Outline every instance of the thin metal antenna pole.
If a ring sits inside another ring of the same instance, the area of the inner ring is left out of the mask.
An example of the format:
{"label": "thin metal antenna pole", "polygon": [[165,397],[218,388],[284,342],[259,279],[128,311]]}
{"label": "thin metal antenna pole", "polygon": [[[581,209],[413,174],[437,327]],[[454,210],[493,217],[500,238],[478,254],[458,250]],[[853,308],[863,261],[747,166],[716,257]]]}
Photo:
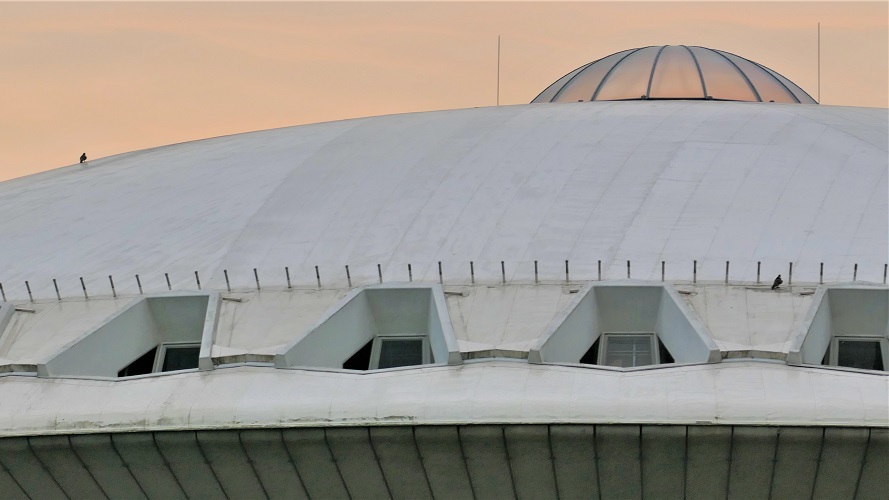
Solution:
{"label": "thin metal antenna pole", "polygon": [[501,38],[498,34],[497,55],[497,94],[496,105],[499,106],[500,84],[500,70]]}
{"label": "thin metal antenna pole", "polygon": [[820,48],[821,46],[820,31],[820,22],[818,22],[817,35],[817,57],[818,61],[817,68],[817,83],[818,103],[821,104],[820,89],[820,75],[821,77],[820,71],[821,65],[820,56],[821,52]]}

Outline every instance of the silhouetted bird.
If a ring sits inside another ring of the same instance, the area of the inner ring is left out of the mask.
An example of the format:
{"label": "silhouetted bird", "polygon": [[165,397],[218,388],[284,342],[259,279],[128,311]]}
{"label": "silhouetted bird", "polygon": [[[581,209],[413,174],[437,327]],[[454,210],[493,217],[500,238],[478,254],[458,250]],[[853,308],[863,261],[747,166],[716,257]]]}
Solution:
{"label": "silhouetted bird", "polygon": [[82,163],[86,161],[87,159],[87,155],[84,153],[83,153],[80,158],[80,163]]}
{"label": "silhouetted bird", "polygon": [[778,288],[783,282],[781,278],[780,274],[779,274],[774,281],[772,286],[771,289],[774,290]]}

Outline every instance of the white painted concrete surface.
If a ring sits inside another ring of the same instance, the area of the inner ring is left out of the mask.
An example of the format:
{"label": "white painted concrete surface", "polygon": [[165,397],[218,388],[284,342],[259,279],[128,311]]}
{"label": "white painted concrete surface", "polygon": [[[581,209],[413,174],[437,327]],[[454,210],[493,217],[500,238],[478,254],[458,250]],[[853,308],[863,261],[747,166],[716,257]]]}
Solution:
{"label": "white painted concrete surface", "polygon": [[626,277],[626,261],[631,259],[633,279],[660,279],[660,261],[665,260],[668,280],[691,280],[692,260],[698,259],[698,280],[723,281],[725,260],[731,261],[731,280],[754,281],[757,260],[762,262],[763,279],[771,279],[794,263],[794,281],[817,282],[820,262],[827,282],[851,281],[856,262],[860,281],[880,282],[889,251],[887,185],[887,110],[753,103],[675,101],[525,105],[377,117],[244,134],[129,153],[0,183],[0,280],[10,298],[27,298],[23,282],[28,279],[36,297],[55,297],[51,279],[56,278],[64,296],[77,296],[83,275],[92,294],[110,294],[107,275],[114,275],[119,292],[136,292],[135,273],[149,291],[166,290],[163,273],[168,271],[175,289],[194,288],[194,271],[199,271],[204,288],[224,289],[222,269],[228,269],[234,286],[252,286],[256,267],[264,284],[284,284],[284,266],[290,267],[294,283],[312,285],[318,264],[324,284],[345,286],[347,263],[356,284],[377,282],[376,264],[380,263],[386,281],[407,280],[407,263],[412,263],[414,280],[437,281],[437,262],[442,260],[445,282],[469,282],[469,261],[474,261],[478,280],[499,281],[503,259],[509,280],[533,280],[533,260],[539,260],[542,279],[563,279],[565,259],[570,260],[572,279],[594,279],[601,259],[606,280]]}
{"label": "white painted concrete surface", "polygon": [[[308,329],[347,293],[345,266],[349,265],[353,286],[376,283],[379,263],[385,282],[407,281],[410,263],[414,282],[438,282],[440,261],[449,316],[459,348],[469,359],[474,351],[527,352],[584,281],[597,279],[600,260],[605,280],[626,280],[629,259],[634,280],[661,281],[661,264],[721,351],[784,359],[813,299],[799,292],[814,289],[823,261],[825,282],[849,282],[858,263],[857,281],[881,282],[889,248],[887,110],[777,104],[675,101],[528,105],[377,117],[231,136],[131,153],[0,183],[0,280],[10,301],[29,310],[13,312],[0,339],[0,364],[7,370],[40,362],[117,312],[137,294],[136,273],[146,293],[167,291],[164,273],[170,274],[173,290],[195,291],[197,270],[204,290],[226,291],[225,269],[238,302],[222,301],[211,356],[265,361]],[[400,369],[362,374],[240,366],[118,381],[34,377],[25,373],[0,375],[0,435],[21,435],[107,431],[249,427],[477,423],[638,423],[887,426],[889,376],[838,369],[788,366],[781,361],[739,361],[626,371],[486,359],[457,366]],[[753,286],[758,261],[766,283],[793,263],[793,286],[775,293]],[[57,278],[64,301],[57,302],[51,279]],[[108,276],[113,274],[119,298],[112,300]],[[285,290],[285,265],[297,290]],[[83,299],[79,277],[83,276],[92,299]],[[29,303],[24,281],[28,279],[37,302]],[[565,260],[570,260],[570,284],[565,286]],[[534,284],[534,260],[538,261],[540,285]],[[315,291],[317,264],[324,287]],[[264,290],[256,293],[255,267]],[[696,259],[698,285],[690,284]],[[478,285],[470,287],[470,262]],[[730,260],[729,285],[722,284]]]}
{"label": "white painted concrete surface", "polygon": [[607,423],[829,425],[884,427],[889,419],[889,377],[801,367],[789,370],[784,365],[759,362],[732,362],[641,371],[628,374],[596,369],[535,365],[512,360],[355,375],[264,367],[241,367],[178,374],[120,382],[7,376],[0,378],[0,401],[17,402],[0,412],[0,432],[6,436],[18,435],[138,430],[163,430],[244,427],[367,425],[482,423]]}

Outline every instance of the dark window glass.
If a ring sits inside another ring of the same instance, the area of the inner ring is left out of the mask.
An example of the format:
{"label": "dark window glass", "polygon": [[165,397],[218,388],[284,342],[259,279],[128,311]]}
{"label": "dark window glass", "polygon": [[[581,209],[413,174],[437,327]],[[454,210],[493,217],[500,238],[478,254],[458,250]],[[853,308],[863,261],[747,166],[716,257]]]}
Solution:
{"label": "dark window glass", "polygon": [[170,371],[197,368],[199,363],[200,346],[166,346],[165,354],[161,371]]}
{"label": "dark window glass", "polygon": [[839,340],[838,345],[838,365],[840,366],[872,370],[883,370],[883,363],[881,350],[879,341],[851,341]]}
{"label": "dark window glass", "polygon": [[379,369],[405,366],[413,366],[423,364],[423,339],[381,339],[380,356],[378,367]]}
{"label": "dark window glass", "polygon": [[127,366],[118,372],[118,377],[124,377],[138,375],[147,374],[152,372],[157,350],[156,346]]}
{"label": "dark window glass", "polygon": [[669,351],[658,338],[659,354],[659,362],[662,364],[674,363],[675,361]]}
{"label": "dark window glass", "polygon": [[372,339],[347,360],[343,364],[343,369],[358,370],[367,370],[369,369],[373,343],[373,339]]}
{"label": "dark window glass", "polygon": [[651,339],[648,335],[610,335],[607,341],[604,364],[608,366],[628,368],[649,365],[653,364],[652,358]]}
{"label": "dark window glass", "polygon": [[601,336],[596,339],[596,340],[587,352],[582,357],[579,362],[583,364],[598,364],[598,359],[599,347]]}

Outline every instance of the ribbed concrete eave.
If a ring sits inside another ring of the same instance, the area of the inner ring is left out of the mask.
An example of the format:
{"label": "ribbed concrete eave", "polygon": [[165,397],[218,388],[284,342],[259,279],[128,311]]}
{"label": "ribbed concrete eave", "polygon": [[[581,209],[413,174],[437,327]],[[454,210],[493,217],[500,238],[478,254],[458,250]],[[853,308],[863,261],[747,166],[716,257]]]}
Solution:
{"label": "ribbed concrete eave", "polygon": [[486,425],[478,426],[419,426],[120,433],[0,439],[0,490],[6,499],[31,498],[382,498],[405,499],[448,498],[659,498],[884,498],[889,484],[889,430],[863,428],[625,425]]}

